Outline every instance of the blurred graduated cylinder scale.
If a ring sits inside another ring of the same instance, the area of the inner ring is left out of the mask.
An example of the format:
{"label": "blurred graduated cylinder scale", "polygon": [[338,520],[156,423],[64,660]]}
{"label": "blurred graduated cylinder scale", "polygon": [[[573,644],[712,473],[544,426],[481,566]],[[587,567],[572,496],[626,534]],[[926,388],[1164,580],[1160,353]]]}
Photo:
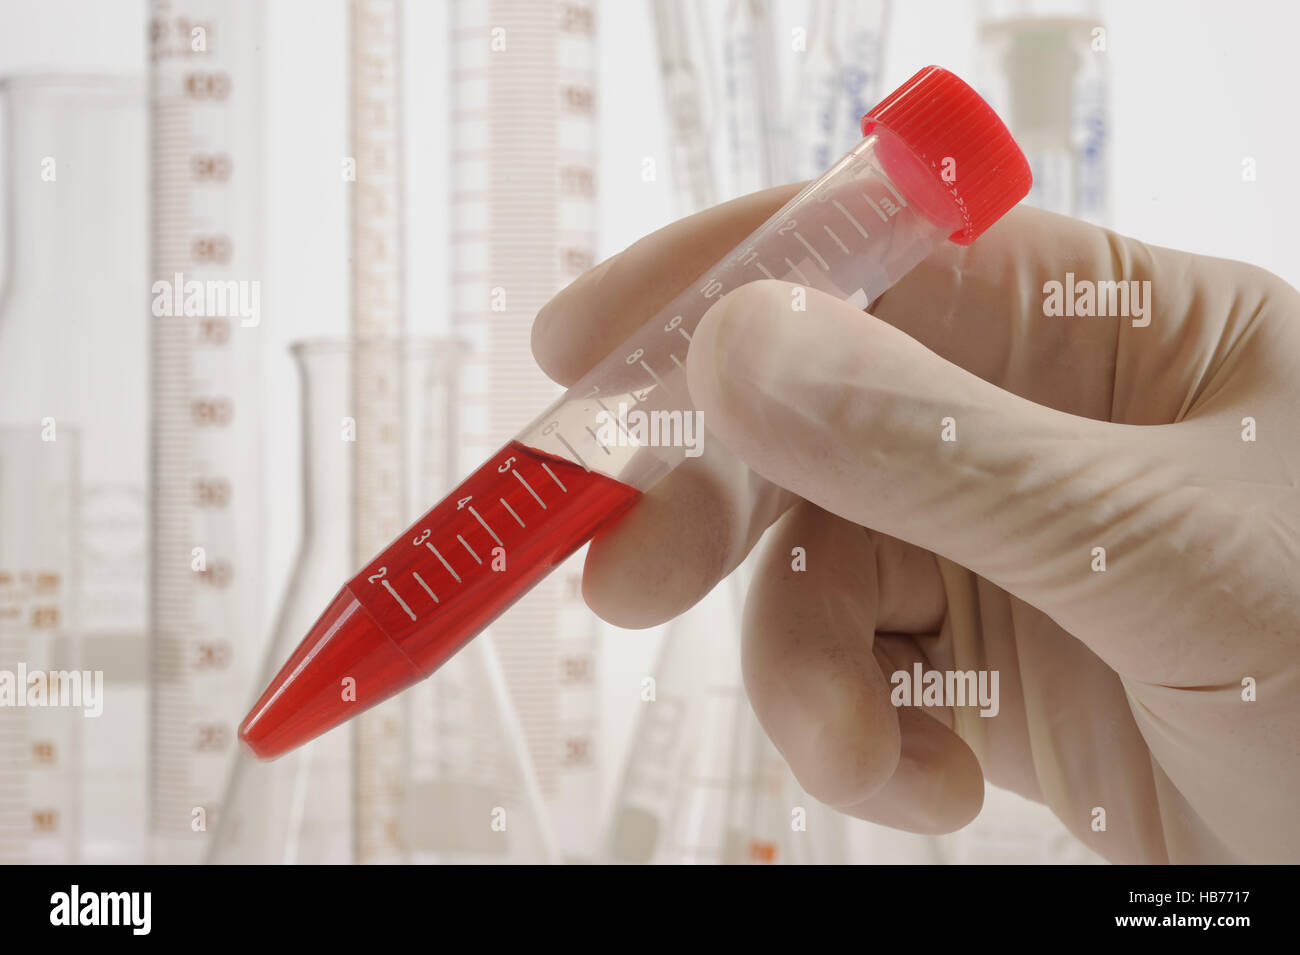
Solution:
{"label": "blurred graduated cylinder scale", "polygon": [[[402,65],[400,0],[349,0],[349,111],[355,179],[351,188],[352,335],[360,342],[399,338],[405,328]],[[351,356],[356,366],[351,382],[357,430],[355,453],[356,485],[350,508],[353,520],[351,565],[387,542],[403,526],[400,431],[394,424],[402,419],[402,370],[397,349],[357,348]],[[355,803],[352,808],[356,859],[362,863],[400,861],[405,855],[401,821],[404,767],[407,745],[407,700],[395,699],[362,716],[352,729]]]}
{"label": "blurred graduated cylinder scale", "polygon": [[235,730],[259,650],[263,528],[259,415],[262,227],[262,6],[254,0],[153,0],[150,11],[150,74],[152,173],[152,462],[152,607],[149,820],[155,862],[199,862],[221,812],[219,800],[236,746]]}
{"label": "blurred graduated cylinder scale", "polygon": [[[596,6],[586,0],[456,0],[451,4],[451,172],[452,328],[472,347],[464,378],[464,461],[479,460],[492,452],[562,391],[537,368],[530,349],[530,329],[534,315],[555,293],[594,264],[596,208]],[[600,777],[597,716],[598,634],[577,597],[580,564],[575,559],[545,581],[490,628],[562,849],[581,858],[595,851]]]}
{"label": "blurred graduated cylinder scale", "polygon": [[0,427],[0,520],[5,532],[0,538],[0,864],[79,862],[81,830],[81,761],[86,708],[59,704],[67,680],[78,680],[77,697],[66,696],[65,704],[80,703],[83,674],[76,616],[78,572],[78,434],[67,424],[56,441],[43,440],[38,428]]}

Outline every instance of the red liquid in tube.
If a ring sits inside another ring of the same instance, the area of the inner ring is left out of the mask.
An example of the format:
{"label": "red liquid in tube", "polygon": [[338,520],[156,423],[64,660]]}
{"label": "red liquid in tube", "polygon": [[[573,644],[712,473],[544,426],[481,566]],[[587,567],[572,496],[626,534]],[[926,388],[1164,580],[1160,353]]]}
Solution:
{"label": "red liquid in tube", "polygon": [[241,738],[260,758],[272,758],[293,749],[431,674],[542,578],[636,500],[641,492],[609,477],[512,441],[385,549],[345,585],[259,699],[239,729]]}

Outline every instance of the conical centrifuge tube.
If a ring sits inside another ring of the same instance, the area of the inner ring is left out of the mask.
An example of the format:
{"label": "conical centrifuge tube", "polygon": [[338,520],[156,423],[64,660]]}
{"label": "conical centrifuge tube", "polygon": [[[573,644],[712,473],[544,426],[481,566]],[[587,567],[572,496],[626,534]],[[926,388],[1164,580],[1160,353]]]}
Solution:
{"label": "conical centrifuge tube", "polygon": [[958,77],[935,66],[922,69],[863,118],[863,140],[586,376],[344,585],[255,705],[241,727],[241,738],[259,756],[273,759],[429,675],[546,574],[697,449],[674,434],[654,445],[619,429],[630,406],[642,420],[686,422],[694,415],[685,379],[685,350],[704,312],[727,291],[752,281],[775,277],[812,286],[864,308],[944,240],[968,245],[1024,196],[1031,182],[1028,164],[1009,132],[987,104]]}

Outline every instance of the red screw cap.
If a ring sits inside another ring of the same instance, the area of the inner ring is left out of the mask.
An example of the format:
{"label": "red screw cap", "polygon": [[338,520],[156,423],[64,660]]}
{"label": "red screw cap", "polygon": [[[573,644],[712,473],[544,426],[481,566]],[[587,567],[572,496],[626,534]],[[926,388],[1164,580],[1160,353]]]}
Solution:
{"label": "red screw cap", "polygon": [[955,244],[968,245],[1026,195],[1033,181],[1028,161],[1001,119],[973,89],[953,73],[934,65],[921,69],[862,118],[863,136],[878,126],[896,135],[934,176],[953,201],[963,225],[949,237]]}

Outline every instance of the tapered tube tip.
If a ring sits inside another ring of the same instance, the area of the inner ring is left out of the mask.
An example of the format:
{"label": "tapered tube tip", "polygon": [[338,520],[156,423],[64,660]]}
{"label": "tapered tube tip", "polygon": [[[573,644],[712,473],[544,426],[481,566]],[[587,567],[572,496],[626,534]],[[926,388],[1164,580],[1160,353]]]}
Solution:
{"label": "tapered tube tip", "polygon": [[418,681],[422,677],[408,658],[378,627],[346,587],[327,608],[239,726],[239,738],[259,759],[272,760],[294,749]]}

